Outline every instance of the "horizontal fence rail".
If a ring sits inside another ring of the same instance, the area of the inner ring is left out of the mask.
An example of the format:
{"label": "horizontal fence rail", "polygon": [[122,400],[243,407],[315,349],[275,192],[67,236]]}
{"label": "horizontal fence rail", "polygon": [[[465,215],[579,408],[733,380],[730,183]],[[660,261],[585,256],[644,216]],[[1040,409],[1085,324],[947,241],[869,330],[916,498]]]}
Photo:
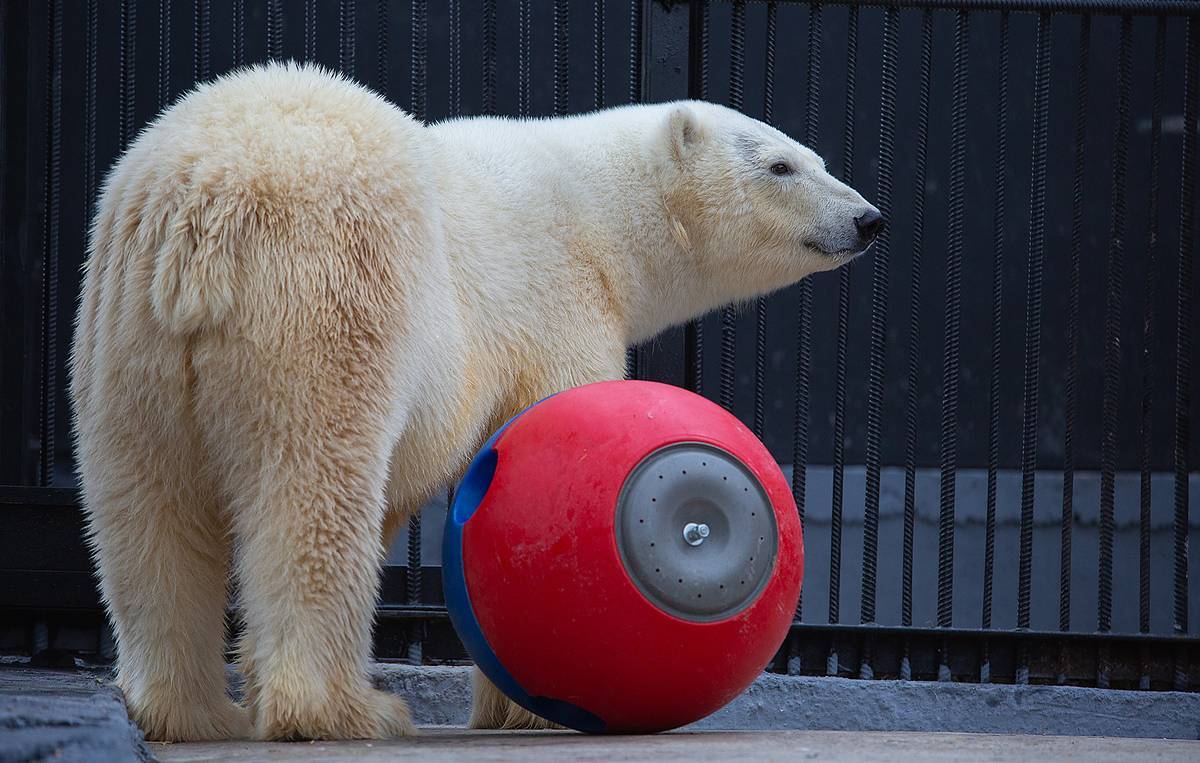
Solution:
{"label": "horizontal fence rail", "polygon": [[[959,12],[986,11],[1040,13],[1127,15],[1164,15],[1184,17],[1200,16],[1200,12],[1190,0],[824,0],[818,3],[811,0],[777,0],[777,4],[873,7],[900,9],[921,9],[944,10]],[[774,4],[769,0],[753,0],[757,3]],[[732,4],[736,0],[725,0]]]}
{"label": "horizontal fence rail", "polygon": [[[693,321],[627,353],[628,375],[678,384],[710,397],[744,420],[775,455],[790,481],[806,532],[808,568],[795,623],[771,670],[816,675],[1200,690],[1200,606],[1194,593],[1200,525],[1192,359],[1200,3],[1173,1],[906,0],[738,2],[398,0],[180,2],[141,0],[74,5],[52,0],[0,5],[3,163],[0,176],[3,335],[0,353],[0,649],[33,651],[48,660],[74,652],[110,654],[82,533],[72,462],[65,369],[87,228],[107,169],[143,126],[196,83],[266,59],[315,61],[371,86],[422,120],[491,113],[515,117],[563,115],[628,103],[700,97],[746,112],[814,148],[834,173],[880,207],[891,222],[870,255],[840,270]],[[442,604],[439,539],[448,496],[442,494],[411,522],[387,557],[376,638],[377,655],[430,663],[465,659]]]}

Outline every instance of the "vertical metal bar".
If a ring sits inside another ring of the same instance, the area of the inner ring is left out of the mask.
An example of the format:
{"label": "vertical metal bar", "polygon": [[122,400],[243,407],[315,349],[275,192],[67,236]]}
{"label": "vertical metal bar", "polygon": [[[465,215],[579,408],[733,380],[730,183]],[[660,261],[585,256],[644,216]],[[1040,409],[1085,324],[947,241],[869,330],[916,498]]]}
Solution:
{"label": "vertical metal bar", "polygon": [[698,79],[696,97],[702,100],[708,99],[708,63],[710,40],[710,4],[708,0],[698,0],[695,4],[699,18],[697,20],[700,32],[700,67],[698,73]]}
{"label": "vertical metal bar", "polygon": [[[1021,462],[1022,478],[1018,583],[1018,628],[1030,628],[1031,567],[1035,477],[1037,465],[1038,394],[1042,311],[1043,257],[1045,219],[1045,189],[1049,87],[1049,55],[1051,28],[1051,14],[1044,13],[1039,16],[1037,37],[1034,102],[1029,258],[1027,279]],[[1018,683],[1028,682],[1028,665],[1021,659],[1017,669]]]}
{"label": "vertical metal bar", "polygon": [[570,70],[569,41],[569,3],[565,0],[556,0],[554,7],[554,68],[555,72],[553,109],[555,115],[561,115],[569,113],[569,74]]}
{"label": "vertical metal bar", "polygon": [[[1139,632],[1148,633],[1150,629],[1150,597],[1152,429],[1154,390],[1154,351],[1157,304],[1157,296],[1159,187],[1160,179],[1162,119],[1167,23],[1166,17],[1158,17],[1156,27],[1152,100],[1148,229],[1148,243],[1146,255],[1146,272],[1143,308],[1143,321],[1141,430],[1139,542]],[[1144,676],[1144,689],[1150,689],[1148,676]]]}
{"label": "vertical metal bar", "polygon": [[604,75],[605,67],[605,0],[594,0],[593,9],[593,108],[598,110],[604,108],[605,90],[605,79]]}
{"label": "vertical metal bar", "polygon": [[[955,33],[951,145],[946,277],[945,326],[940,454],[940,488],[938,586],[937,617],[939,627],[951,627],[953,612],[953,572],[955,517],[955,481],[957,469],[958,390],[963,246],[963,226],[968,58],[969,54],[969,14],[961,10],[957,13]],[[942,663],[939,667],[939,680],[949,680],[950,674],[944,652]]]}
{"label": "vertical metal bar", "polygon": [[[376,77],[379,91],[385,94],[390,90],[390,3],[386,0],[379,0],[377,11],[376,28]],[[456,29],[458,21],[458,7],[460,0],[450,0],[449,14],[451,27],[449,38],[451,62],[450,80],[451,98],[451,111],[457,114],[458,62],[458,39]]]}
{"label": "vertical metal bar", "polygon": [[[995,545],[997,486],[999,465],[1000,395],[1000,365],[1003,311],[1004,240],[1006,216],[1007,123],[1008,101],[1009,31],[1009,12],[1001,13],[1001,27],[997,100],[997,133],[994,169],[994,185],[991,342],[989,393],[989,408],[987,486],[985,516],[985,543],[981,624],[984,629],[991,628]],[[991,680],[991,667],[989,642],[985,639],[982,643],[980,667],[980,681],[985,684]]]}
{"label": "vertical metal bar", "polygon": [[127,148],[134,135],[133,121],[136,86],[135,69],[136,0],[122,0],[120,19],[121,26],[120,39],[119,83],[119,145],[121,152]]}
{"label": "vertical metal bar", "polygon": [[449,83],[449,108],[450,116],[455,117],[461,115],[462,111],[461,100],[461,62],[462,40],[461,7],[461,0],[450,0],[449,11],[449,50],[450,60]]}
{"label": "vertical metal bar", "polygon": [[[745,16],[745,0],[735,0],[732,10],[730,33],[729,107],[741,112],[744,107]],[[732,410],[736,383],[736,310],[731,307],[725,307],[720,311],[722,335],[721,339],[719,402],[727,410]]]}
{"label": "vertical metal bar", "polygon": [[[883,369],[885,357],[884,330],[887,308],[887,286],[890,251],[890,234],[885,228],[877,242],[873,261],[872,284],[872,306],[868,386],[867,443],[860,619],[861,623],[873,623],[875,619],[880,487],[880,461]],[[880,97],[879,163],[876,202],[885,218],[891,217],[892,169],[895,142],[898,8],[890,6],[885,12],[883,36]],[[859,678],[870,679],[874,677],[870,640],[865,640],[861,653]]]}
{"label": "vertical metal bar", "polygon": [[[1038,18],[1037,58],[1033,93],[1033,142],[1030,202],[1030,259],[1028,263],[1025,305],[1025,379],[1022,387],[1021,436],[1021,507],[1018,579],[1016,583],[1016,626],[1026,629],[1030,626],[1030,604],[1033,555],[1033,512],[1038,460],[1038,382],[1040,358],[1042,354],[1042,305],[1043,251],[1045,239],[1045,185],[1046,143],[1050,93],[1050,13],[1042,13]],[[1027,684],[1030,679],[1030,666],[1027,649],[1021,646],[1016,657],[1016,684]]]}
{"label": "vertical metal bar", "polygon": [[803,143],[809,147],[813,146],[819,133],[819,124],[822,66],[823,22],[823,5],[819,2],[810,3],[807,46],[806,75],[805,116]]}
{"label": "vertical metal bar", "polygon": [[[281,0],[267,0],[267,54],[269,59],[278,60],[283,57],[283,26]],[[314,7],[314,23],[315,21],[315,5]]]}
{"label": "vertical metal bar", "polygon": [[761,296],[756,298],[754,307],[755,321],[755,345],[753,395],[752,430],[759,439],[763,439],[765,427],[765,382],[767,341],[766,298]]}
{"label": "vertical metal bar", "polygon": [[55,439],[58,362],[57,357],[57,340],[60,232],[61,228],[61,149],[63,0],[54,0],[48,5],[47,92],[46,138],[47,142],[44,223],[42,246],[42,304],[41,349],[42,353],[40,415],[40,485],[53,486],[56,455]]}
{"label": "vertical metal bar", "polygon": [[245,0],[234,0],[234,8],[233,13],[234,19],[234,67],[241,67],[245,62],[245,50],[244,46],[245,30]]}
{"label": "vertical metal bar", "polygon": [[[1001,343],[1003,332],[1003,289],[1006,207],[1008,82],[1009,52],[1009,15],[1007,11],[1001,14],[1000,50],[998,68],[997,107],[997,132],[994,168],[991,343],[989,391],[989,410],[987,484],[985,519],[985,544],[981,625],[985,629],[991,628],[996,520],[997,485],[999,466]],[[986,669],[990,673],[990,664]]]}
{"label": "vertical metal bar", "polygon": [[[1117,117],[1112,188],[1112,215],[1107,267],[1107,291],[1105,321],[1105,342],[1103,384],[1100,515],[1099,524],[1098,630],[1105,632],[1111,629],[1113,541],[1115,517],[1116,426],[1119,414],[1117,404],[1121,358],[1120,337],[1124,282],[1124,242],[1126,222],[1125,189],[1129,135],[1130,91],[1130,70],[1132,55],[1132,17],[1126,14],[1122,18],[1117,77]],[[1103,685],[1107,678],[1103,671],[1099,677]]]}
{"label": "vertical metal bar", "polygon": [[[427,115],[427,66],[428,20],[426,0],[411,0],[411,96],[410,111],[417,120],[424,121]],[[416,604],[422,602],[422,512],[419,508],[409,519],[408,536],[406,593],[409,603]],[[414,629],[409,648],[409,660],[419,665],[422,661],[422,645],[419,631]]]}
{"label": "vertical metal bar", "polygon": [[[449,0],[448,12],[449,28],[448,33],[449,55],[449,117],[457,117],[462,113],[461,98],[461,62],[462,40],[461,7],[462,0]],[[379,0],[379,73],[380,87],[386,92],[389,80],[387,62],[388,0]],[[454,505],[455,486],[451,485],[447,490],[446,497],[447,512]]]}
{"label": "vertical metal bar", "polygon": [[[1182,166],[1177,310],[1174,437],[1173,458],[1174,476],[1174,631],[1183,635],[1188,632],[1188,513],[1189,509],[1188,466],[1188,449],[1190,438],[1190,399],[1192,332],[1195,327],[1192,321],[1192,280],[1194,251],[1195,187],[1198,78],[1200,74],[1200,20],[1188,18],[1187,29]],[[1176,676],[1176,688],[1181,688],[1187,680],[1179,669]]]}
{"label": "vertical metal bar", "polygon": [[630,7],[629,84],[629,103],[639,103],[642,99],[642,65],[643,31],[643,0],[630,0]]}
{"label": "vertical metal bar", "polygon": [[[803,529],[805,516],[807,457],[809,443],[811,336],[812,304],[812,282],[806,278],[798,286],[798,303],[797,346],[794,419],[793,426],[793,457],[792,492]],[[803,141],[807,145],[812,146],[818,133],[822,52],[821,37],[822,5],[814,2],[810,7],[806,67],[805,119]],[[797,604],[796,621],[802,620],[803,608],[803,591]],[[789,672],[796,673],[800,667],[794,659],[789,662]]]}
{"label": "vertical metal bar", "polygon": [[[316,0],[305,0],[305,41],[304,56],[306,61],[316,61],[316,43],[317,9]],[[381,8],[386,8],[389,0],[381,0]],[[379,33],[385,37],[385,30],[381,28]]]}
{"label": "vertical metal bar", "polygon": [[496,111],[496,0],[484,0],[483,9],[482,82],[482,112],[486,115],[494,115]]}
{"label": "vertical metal bar", "polygon": [[763,121],[768,124],[774,124],[774,85],[776,50],[776,42],[778,22],[778,3],[773,0],[767,3],[764,54],[764,84]]}
{"label": "vertical metal bar", "polygon": [[[642,99],[643,0],[630,0],[630,8],[629,83],[629,103],[639,103]],[[639,354],[636,346],[629,346],[626,351],[626,376],[630,379],[637,379],[639,375]]]}
{"label": "vertical metal bar", "polygon": [[423,121],[427,118],[427,69],[428,47],[428,21],[427,0],[411,0],[411,44],[410,111],[416,119]]}
{"label": "vertical metal bar", "polygon": [[918,389],[919,377],[921,282],[924,236],[930,93],[932,74],[932,43],[933,37],[932,10],[924,9],[922,16],[920,82],[918,101],[917,152],[913,192],[913,237],[909,302],[905,408],[905,474],[901,598],[901,624],[907,626],[912,625],[912,597],[913,555],[916,515],[915,499]]}
{"label": "vertical metal bar", "polygon": [[1074,514],[1073,510],[1075,461],[1074,454],[1074,432],[1077,415],[1078,383],[1080,360],[1079,342],[1080,270],[1083,241],[1083,206],[1085,189],[1084,181],[1089,91],[1089,68],[1091,17],[1084,15],[1080,20],[1078,61],[1077,68],[1077,97],[1075,119],[1071,250],[1067,324],[1067,341],[1068,363],[1066,386],[1063,491],[1060,531],[1060,574],[1059,629],[1065,631],[1070,629],[1071,595],[1071,561]]}
{"label": "vertical metal bar", "polygon": [[[708,0],[696,0],[691,7],[691,27],[700,31],[694,40],[698,40],[698,45],[693,44],[692,58],[693,62],[691,77],[691,96],[700,100],[706,100],[708,96],[708,66],[710,19]],[[685,370],[685,387],[698,394],[703,394],[703,359],[704,355],[703,324],[699,319],[690,322],[685,328],[685,356],[687,363]]]}
{"label": "vertical metal bar", "polygon": [[[847,388],[847,356],[849,305],[849,269],[843,267],[839,272],[839,290],[837,336],[835,367],[835,398],[833,456],[833,473],[830,546],[829,623],[837,623],[840,619],[840,568],[842,544],[845,458],[845,428]],[[842,181],[851,186],[854,181],[855,106],[859,14],[857,6],[850,6],[848,13],[845,96],[843,118],[842,157]],[[837,653],[833,650],[828,657],[827,674],[836,676],[838,669]]]}
{"label": "vertical metal bar", "polygon": [[[916,516],[915,486],[916,474],[917,415],[920,341],[921,274],[923,254],[926,184],[933,31],[931,9],[924,9],[922,17],[920,83],[918,102],[917,153],[913,191],[913,241],[910,268],[911,272],[909,306],[905,406],[905,481],[902,544],[901,623],[905,626],[912,626],[913,563]],[[901,660],[900,676],[904,681],[912,678],[907,640]]]}
{"label": "vertical metal bar", "polygon": [[[795,398],[793,427],[792,460],[793,466],[791,487],[802,529],[805,525],[806,505],[806,478],[810,423],[810,395],[811,331],[812,293],[811,282],[806,279],[799,284],[798,302],[797,349],[795,375]],[[803,612],[803,589],[797,603],[795,621],[801,621]]]}
{"label": "vertical metal bar", "polygon": [[210,41],[211,13],[209,0],[196,0],[193,7],[194,13],[194,32],[193,71],[195,82],[201,82],[207,80],[210,76],[210,54],[211,46]]}
{"label": "vertical metal bar", "polygon": [[523,117],[530,116],[530,87],[531,83],[530,42],[530,13],[529,0],[518,0],[518,45],[517,74],[517,115]]}
{"label": "vertical metal bar", "polygon": [[158,59],[158,74],[157,105],[160,110],[164,109],[170,100],[170,77],[171,73],[170,58],[170,39],[171,21],[170,12],[171,4],[170,0],[159,0]]}
{"label": "vertical metal bar", "polygon": [[[354,77],[356,68],[356,0],[340,0],[339,7],[339,57],[338,62],[339,70],[348,77]],[[414,29],[415,31],[417,2],[414,0]],[[415,92],[417,76],[414,71],[413,78]],[[415,49],[413,55],[414,63],[416,59]],[[414,31],[414,43],[416,42],[416,32]]]}
{"label": "vertical metal bar", "polygon": [[[860,623],[874,623],[876,618],[876,594],[882,434],[882,402],[885,355],[885,324],[887,319],[890,246],[890,234],[885,226],[875,245],[872,260],[872,298],[867,403],[866,474],[864,516]],[[876,204],[886,219],[892,215],[892,176],[895,147],[899,9],[889,6],[885,12],[882,51],[880,97],[880,118]],[[862,678],[870,668],[864,659]]]}
{"label": "vertical metal bar", "polygon": [[98,31],[98,0],[87,0],[85,77],[86,81],[85,99],[84,184],[84,201],[85,223],[90,224],[95,203],[96,173],[96,102]]}
{"label": "vertical metal bar", "polygon": [[[765,297],[758,297],[755,302],[755,363],[752,430],[759,439],[763,439],[765,426],[765,378],[766,374],[767,332],[766,301]],[[777,3],[769,2],[767,6],[765,53],[764,62],[764,88],[763,121],[770,125],[773,121],[774,82],[777,24]]]}

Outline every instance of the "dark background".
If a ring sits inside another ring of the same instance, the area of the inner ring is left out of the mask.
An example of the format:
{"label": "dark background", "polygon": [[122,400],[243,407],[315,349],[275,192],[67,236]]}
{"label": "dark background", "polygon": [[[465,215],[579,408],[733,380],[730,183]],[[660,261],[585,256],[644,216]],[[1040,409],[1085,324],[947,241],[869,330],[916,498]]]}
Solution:
{"label": "dark background", "polygon": [[[1184,24],[1168,25],[1157,257],[1148,253],[1150,120],[1155,18],[1134,21],[1132,112],[1126,191],[1128,206],[1116,443],[1118,469],[1137,469],[1144,361],[1153,385],[1151,466],[1158,471],[1171,469],[1181,168]],[[3,268],[5,329],[0,360],[0,482],[32,483],[38,450],[37,399],[46,158],[45,5],[9,2],[5,7]],[[965,190],[965,235],[958,455],[962,466],[986,465],[990,366],[991,286],[999,14],[983,12],[971,16]],[[1110,228],[1119,17],[1093,18],[1080,292],[1080,392],[1075,443],[1078,468],[1099,468],[1106,267]],[[1065,413],[1066,343],[1078,17],[1058,16],[1052,26],[1044,302],[1040,365],[1039,466],[1061,467]],[[1015,468],[1019,462],[1036,14],[1012,14],[1011,34],[1000,399],[1000,465]],[[920,315],[917,463],[938,465],[954,14],[936,11]],[[883,464],[902,464],[914,177],[921,10],[901,12],[895,165],[883,413]],[[84,204],[85,2],[65,2],[63,37],[61,208],[56,450],[59,484],[71,480],[65,374],[86,226]],[[853,157],[844,154],[847,7],[825,7],[819,129],[813,147],[870,199],[876,195],[882,8],[860,10]],[[353,61],[339,51],[339,3],[316,2],[315,59],[382,89],[402,108],[412,104],[410,4],[391,1],[382,30],[378,4],[364,1],[355,7]],[[769,300],[765,440],[782,463],[791,462],[797,315],[794,288]],[[832,462],[838,273],[814,276],[811,464]],[[865,408],[871,297],[869,256],[850,266],[845,445],[848,464],[865,461]],[[774,106],[776,125],[795,137],[803,132],[809,9],[805,3],[780,4]],[[95,178],[100,183],[118,153],[121,4],[101,1],[99,9]],[[136,2],[133,123],[141,126],[159,111],[159,2]],[[569,111],[585,111],[595,106],[593,4],[575,2],[569,15]],[[603,105],[630,101],[630,4],[608,1],[605,10]],[[549,1],[531,3],[530,113],[551,114],[553,101],[553,17]],[[450,116],[449,26],[446,3],[429,3],[428,119]],[[188,90],[196,76],[193,5],[170,4],[168,101]],[[500,2],[498,12],[497,111],[517,114],[518,3]],[[481,2],[462,2],[461,113],[481,113]],[[747,8],[745,111],[762,115],[766,6],[756,2]],[[730,3],[713,3],[708,97],[719,102],[728,98]],[[210,4],[210,73],[215,76],[235,66],[235,2]],[[753,387],[753,315],[744,310],[739,325],[736,412],[749,421]],[[267,52],[266,3],[244,4],[244,61],[264,60]],[[305,57],[305,3],[283,3],[283,55]],[[707,321],[704,393],[717,394],[717,320]],[[1145,281],[1152,262],[1159,278],[1157,300],[1145,304]],[[1147,314],[1155,321],[1154,343],[1146,348],[1141,331]],[[1199,427],[1192,427],[1190,463],[1197,461]],[[1191,399],[1200,397],[1197,376],[1191,376]]]}
{"label": "dark background", "polygon": [[[58,162],[50,149],[49,2],[0,2],[0,486],[38,485],[43,419],[50,421],[53,485],[74,487],[65,373],[87,227],[87,191],[100,185],[122,145],[122,82],[133,89],[127,119],[132,134],[195,82],[268,57],[268,1],[63,0],[60,135]],[[1194,633],[1200,599],[1176,587],[1177,559],[1194,582],[1200,555],[1172,558],[1178,537],[1198,538],[1196,465],[1200,450],[1194,405],[1200,394],[1196,373],[1186,378],[1186,468],[1191,477],[1182,530],[1173,525],[1172,484],[1180,256],[1185,20],[1171,17],[1166,24],[1157,246],[1150,247],[1150,130],[1156,18],[1134,17],[1124,243],[1115,420],[1102,416],[1106,297],[1112,219],[1119,16],[1092,17],[1079,284],[1079,393],[1074,431],[1076,501],[1068,530],[1074,534],[1070,629],[1090,632],[1096,623],[1101,444],[1106,422],[1115,443],[1115,631],[1138,629],[1140,532],[1150,535],[1152,632],[1174,630],[1173,597],[1186,596]],[[897,624],[903,475],[888,467],[903,466],[915,202],[922,193],[925,204],[916,381],[915,624],[932,624],[936,600],[946,280],[955,13],[934,10],[927,176],[916,188],[921,9],[900,11],[893,191],[891,208],[881,429],[882,481],[878,623]],[[869,345],[874,257],[867,255],[842,272],[813,276],[805,624],[857,620],[863,530]],[[967,85],[961,345],[958,376],[957,455],[953,625],[975,628],[982,606],[984,486],[988,441],[1000,13],[971,12]],[[1051,18],[1044,286],[1037,421],[1038,477],[1033,518],[1033,629],[1053,630],[1059,622],[1059,542],[1069,357],[1067,341],[1079,15],[1061,14]],[[1006,164],[999,184],[1004,202],[997,467],[1007,471],[1020,466],[1037,14],[1011,13]],[[689,13],[681,4],[605,0],[602,4],[603,75],[596,90],[595,1],[568,4],[566,114],[638,100],[680,99],[698,93],[698,40],[639,37],[639,10],[668,26]],[[378,89],[404,109],[414,106],[411,2],[281,2],[282,58],[316,60]],[[0,491],[7,536],[0,536],[1,607],[97,609],[73,491]],[[883,8],[860,8],[853,100],[847,104],[849,8],[824,6],[818,131],[811,142],[833,171],[873,200],[878,190]],[[781,465],[793,459],[798,287],[767,299],[763,437]],[[773,122],[798,140],[804,133],[810,3],[778,3]],[[995,628],[1015,626],[1020,505],[1019,475],[1002,471],[997,502]],[[553,2],[530,0],[529,115],[549,115],[554,107]],[[427,119],[453,115],[449,3],[428,2]],[[482,0],[461,0],[458,114],[483,111]],[[497,1],[496,111],[518,115],[519,3]],[[707,63],[708,98],[723,103],[730,95],[732,2],[712,2]],[[744,109],[763,115],[766,5],[746,6]],[[755,311],[744,309],[737,320],[734,413],[751,422],[755,388]],[[680,384],[686,379],[684,331],[675,330],[640,349],[642,374]],[[701,393],[718,397],[720,319],[704,319]],[[94,144],[88,141],[86,16],[94,7],[97,21]],[[423,604],[441,596],[432,570],[439,526],[434,513],[425,520]],[[1148,470],[1155,472],[1150,523],[1139,523],[1142,426],[1150,426]],[[384,606],[407,601],[403,544],[384,573]],[[835,498],[834,412],[840,397],[845,409],[845,495]],[[845,388],[836,385],[839,288],[847,283]],[[197,8],[208,13],[207,62],[197,53]],[[135,23],[128,58],[122,52],[122,18],[131,9]],[[49,289],[42,275],[55,252],[58,278]],[[825,587],[842,578],[840,614]],[[1153,271],[1158,294],[1147,301],[1146,281]],[[846,141],[846,114],[852,118],[852,152]],[[840,572],[829,557],[845,547]],[[1184,294],[1197,293],[1199,269]],[[1150,417],[1140,412],[1147,390]]]}

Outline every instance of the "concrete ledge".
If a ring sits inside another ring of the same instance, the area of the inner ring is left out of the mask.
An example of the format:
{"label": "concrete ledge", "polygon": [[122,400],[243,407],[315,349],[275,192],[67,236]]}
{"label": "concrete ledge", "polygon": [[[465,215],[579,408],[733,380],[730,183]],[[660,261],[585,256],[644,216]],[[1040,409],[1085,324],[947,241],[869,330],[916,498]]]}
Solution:
{"label": "concrete ledge", "polygon": [[31,669],[20,667],[0,667],[0,763],[49,760],[64,763],[99,763],[153,760],[138,728],[129,720],[121,693],[109,683],[105,674],[98,672]]}
{"label": "concrete ledge", "polygon": [[[1200,739],[1200,693],[1120,691],[1072,687],[856,680],[836,678],[797,677],[764,674],[743,694],[717,713],[691,726],[688,730],[817,730],[963,732],[1046,735]],[[469,667],[418,667],[382,662],[375,667],[376,685],[408,698],[416,721],[419,725],[465,725],[470,705]]]}
{"label": "concrete ledge", "polygon": [[695,725],[700,728],[934,731],[1082,736],[1200,739],[1200,694],[1179,692],[1150,692],[1107,690],[1075,687],[887,681],[866,681],[838,678],[791,677],[768,674],[763,676],[729,706]]}

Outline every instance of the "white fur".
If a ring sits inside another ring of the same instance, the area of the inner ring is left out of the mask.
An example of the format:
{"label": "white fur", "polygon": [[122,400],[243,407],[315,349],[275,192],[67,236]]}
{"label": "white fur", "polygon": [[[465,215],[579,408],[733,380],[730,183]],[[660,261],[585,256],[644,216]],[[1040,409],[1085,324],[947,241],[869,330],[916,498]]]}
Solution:
{"label": "white fur", "polygon": [[[86,268],[72,366],[80,471],[103,592],[118,636],[118,680],[138,721],[152,739],[378,737],[413,732],[403,702],[370,688],[367,673],[378,570],[386,540],[432,493],[454,479],[489,432],[520,408],[558,389],[622,375],[624,347],[715,307],[777,289],[857,254],[854,218],[871,209],[857,193],[828,176],[819,157],[763,124],[718,106],[693,102],[629,107],[555,120],[464,119],[424,127],[364,89],[313,67],[272,65],[247,69],[201,87],[167,111],[134,142],[105,183]],[[222,641],[229,574],[236,578],[245,633],[238,650],[248,689],[244,709],[225,699]],[[508,707],[481,681],[475,725],[534,726],[540,721]],[[794,170],[781,178],[768,169],[784,161]]]}

